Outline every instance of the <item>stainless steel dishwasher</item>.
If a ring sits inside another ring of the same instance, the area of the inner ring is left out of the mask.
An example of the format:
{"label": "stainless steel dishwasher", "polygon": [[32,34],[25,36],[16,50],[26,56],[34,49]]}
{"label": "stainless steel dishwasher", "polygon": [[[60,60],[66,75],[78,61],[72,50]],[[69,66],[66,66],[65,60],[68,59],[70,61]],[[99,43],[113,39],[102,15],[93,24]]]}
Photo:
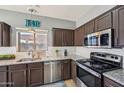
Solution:
{"label": "stainless steel dishwasher", "polygon": [[55,82],[61,80],[61,62],[59,61],[54,61],[50,62],[44,62],[44,82],[45,84]]}

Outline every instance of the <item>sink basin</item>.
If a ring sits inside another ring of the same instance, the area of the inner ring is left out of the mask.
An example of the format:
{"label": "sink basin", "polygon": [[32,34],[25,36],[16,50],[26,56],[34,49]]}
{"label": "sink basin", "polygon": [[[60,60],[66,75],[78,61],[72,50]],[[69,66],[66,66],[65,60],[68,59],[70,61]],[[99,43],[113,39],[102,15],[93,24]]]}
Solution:
{"label": "sink basin", "polygon": [[34,61],[36,59],[30,58],[23,58],[19,60],[16,62],[21,62],[30,61]]}

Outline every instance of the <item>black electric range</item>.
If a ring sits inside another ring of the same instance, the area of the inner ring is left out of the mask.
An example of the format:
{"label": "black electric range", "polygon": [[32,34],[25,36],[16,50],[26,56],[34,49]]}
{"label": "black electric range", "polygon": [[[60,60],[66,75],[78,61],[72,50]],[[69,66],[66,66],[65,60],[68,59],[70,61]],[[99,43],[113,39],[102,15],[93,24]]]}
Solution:
{"label": "black electric range", "polygon": [[110,63],[112,64],[108,63],[108,61],[104,61],[106,62],[102,61],[103,62],[100,61],[88,59],[83,60],[85,59],[81,59],[77,61],[77,62],[90,68],[100,73],[107,72],[108,71],[115,70],[121,68],[121,66],[117,63]]}
{"label": "black electric range", "polygon": [[103,79],[102,76],[103,78],[103,73],[106,72],[122,68],[122,56],[111,54],[100,52],[93,52],[90,54],[90,58],[88,59],[81,59],[77,60],[77,77],[88,86],[93,87],[98,87],[103,86],[102,79]]}

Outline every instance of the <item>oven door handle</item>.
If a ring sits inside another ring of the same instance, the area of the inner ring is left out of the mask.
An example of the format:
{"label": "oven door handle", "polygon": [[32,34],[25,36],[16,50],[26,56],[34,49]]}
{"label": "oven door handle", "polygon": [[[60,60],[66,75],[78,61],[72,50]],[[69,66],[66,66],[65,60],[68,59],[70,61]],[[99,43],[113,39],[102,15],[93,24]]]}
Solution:
{"label": "oven door handle", "polygon": [[95,76],[99,78],[101,78],[101,74],[100,74],[95,71],[94,71],[91,69],[77,62],[76,63],[77,65],[88,72]]}

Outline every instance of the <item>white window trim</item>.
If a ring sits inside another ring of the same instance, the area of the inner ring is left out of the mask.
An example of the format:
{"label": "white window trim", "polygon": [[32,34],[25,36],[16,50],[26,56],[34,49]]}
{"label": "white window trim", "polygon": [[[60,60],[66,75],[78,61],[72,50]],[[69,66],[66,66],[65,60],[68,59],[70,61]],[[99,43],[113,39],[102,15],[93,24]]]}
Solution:
{"label": "white window trim", "polygon": [[[28,32],[29,28],[21,28],[17,27],[15,28],[16,30],[16,48],[17,50],[15,51],[20,52],[19,49],[19,42],[18,33],[21,32]],[[45,30],[35,29],[36,33],[38,33],[42,34],[43,33],[47,35],[47,47],[46,52],[48,49],[48,34],[49,30]]]}

